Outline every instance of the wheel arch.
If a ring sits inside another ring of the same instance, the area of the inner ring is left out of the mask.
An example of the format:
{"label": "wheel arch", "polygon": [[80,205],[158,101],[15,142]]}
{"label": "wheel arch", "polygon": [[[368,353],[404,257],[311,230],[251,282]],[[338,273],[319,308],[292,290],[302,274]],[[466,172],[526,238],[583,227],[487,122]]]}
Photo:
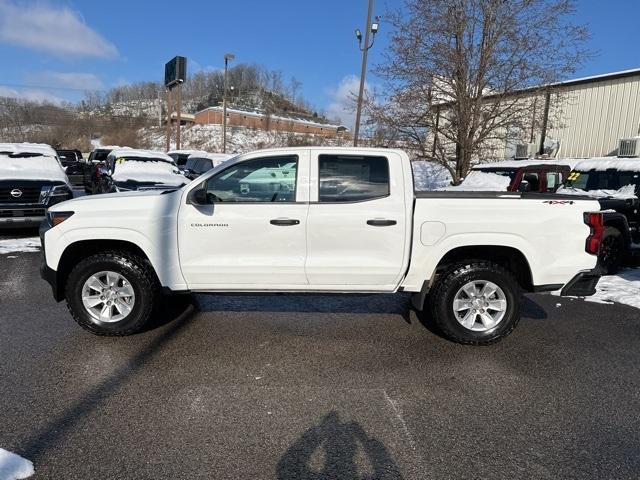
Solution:
{"label": "wheel arch", "polygon": [[80,261],[92,255],[103,252],[110,251],[120,251],[135,255],[143,259],[149,263],[157,278],[157,274],[148,256],[141,247],[131,241],[123,240],[112,240],[98,239],[96,240],[79,240],[68,245],[65,249],[60,257],[56,273],[56,277],[54,297],[59,300],[63,299],[67,280],[74,266]]}
{"label": "wheel arch", "polygon": [[445,271],[453,265],[463,261],[482,260],[494,262],[513,273],[521,288],[525,291],[530,292],[534,291],[533,277],[531,267],[524,254],[518,248],[501,245],[488,245],[459,246],[448,251],[439,261],[431,278],[423,283],[421,291],[416,293],[412,300],[412,304],[419,310],[423,309],[429,291],[435,282],[439,274]]}

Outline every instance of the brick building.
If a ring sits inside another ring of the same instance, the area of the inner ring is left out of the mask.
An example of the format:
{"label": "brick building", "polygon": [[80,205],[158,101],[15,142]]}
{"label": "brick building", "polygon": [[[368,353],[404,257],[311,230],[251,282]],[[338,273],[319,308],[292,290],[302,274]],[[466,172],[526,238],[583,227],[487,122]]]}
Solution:
{"label": "brick building", "polygon": [[[347,128],[341,125],[335,125],[314,121],[299,117],[288,117],[280,115],[268,114],[256,111],[249,111],[227,108],[227,126],[241,126],[269,131],[281,131],[286,132],[319,135],[327,137],[335,137],[346,132]],[[216,107],[210,107],[200,111],[195,114],[195,124],[222,124],[222,107],[218,106]]]}

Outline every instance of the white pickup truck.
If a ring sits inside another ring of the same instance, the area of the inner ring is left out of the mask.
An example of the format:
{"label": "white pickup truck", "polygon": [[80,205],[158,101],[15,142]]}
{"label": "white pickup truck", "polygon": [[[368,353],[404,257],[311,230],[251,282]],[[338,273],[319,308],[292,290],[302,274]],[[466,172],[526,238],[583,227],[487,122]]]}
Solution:
{"label": "white pickup truck", "polygon": [[259,151],[234,157],[178,190],[134,192],[82,197],[50,207],[47,222],[40,227],[45,258],[41,275],[51,284],[56,301],[66,299],[72,316],[81,326],[98,335],[127,335],[140,330],[150,319],[161,295],[195,292],[303,292],[370,293],[414,292],[413,306],[431,317],[443,334],[456,342],[480,345],[494,342],[511,333],[519,319],[520,292],[562,290],[563,295],[592,295],[597,281],[596,256],[603,231],[599,204],[595,200],[544,194],[508,192],[415,192],[410,159],[400,150],[308,147]]}

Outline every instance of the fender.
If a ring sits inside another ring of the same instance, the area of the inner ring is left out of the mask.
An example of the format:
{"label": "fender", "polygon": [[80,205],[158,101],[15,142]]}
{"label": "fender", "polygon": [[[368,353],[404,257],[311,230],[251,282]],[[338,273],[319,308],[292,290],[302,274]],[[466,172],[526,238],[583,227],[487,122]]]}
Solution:
{"label": "fender", "polygon": [[72,245],[82,241],[111,240],[129,242],[140,248],[146,255],[155,271],[162,286],[166,286],[174,290],[186,289],[186,285],[179,267],[179,262],[176,248],[171,245],[157,245],[141,232],[127,228],[107,227],[89,227],[71,229],[60,234],[54,228],[46,232],[47,237],[45,257],[47,266],[53,270],[57,270],[62,255]]}

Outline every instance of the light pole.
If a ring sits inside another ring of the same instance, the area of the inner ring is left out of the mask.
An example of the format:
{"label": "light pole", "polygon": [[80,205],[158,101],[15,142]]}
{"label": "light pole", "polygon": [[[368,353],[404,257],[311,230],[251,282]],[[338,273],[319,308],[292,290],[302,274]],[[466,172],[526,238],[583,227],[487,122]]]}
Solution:
{"label": "light pole", "polygon": [[[360,29],[356,29],[356,37],[358,40],[359,48],[362,52],[362,62],[359,92],[357,106],[356,120],[354,134],[354,146],[358,147],[358,141],[361,117],[361,113],[363,100],[366,72],[368,51],[373,45],[375,40],[375,36],[378,31],[379,23],[379,17],[376,16],[373,24],[371,21],[373,6],[373,0],[368,0],[368,8],[365,33],[364,46],[362,44],[362,34]],[[370,45],[369,42],[370,34],[372,34],[372,40]]]}
{"label": "light pole", "polygon": [[222,153],[226,153],[226,133],[227,117],[226,113],[227,105],[227,80],[228,62],[235,59],[235,55],[228,53],[224,55],[225,68],[224,66],[224,81],[223,104],[223,119],[222,126],[223,124],[222,134],[223,138],[222,147]]}

